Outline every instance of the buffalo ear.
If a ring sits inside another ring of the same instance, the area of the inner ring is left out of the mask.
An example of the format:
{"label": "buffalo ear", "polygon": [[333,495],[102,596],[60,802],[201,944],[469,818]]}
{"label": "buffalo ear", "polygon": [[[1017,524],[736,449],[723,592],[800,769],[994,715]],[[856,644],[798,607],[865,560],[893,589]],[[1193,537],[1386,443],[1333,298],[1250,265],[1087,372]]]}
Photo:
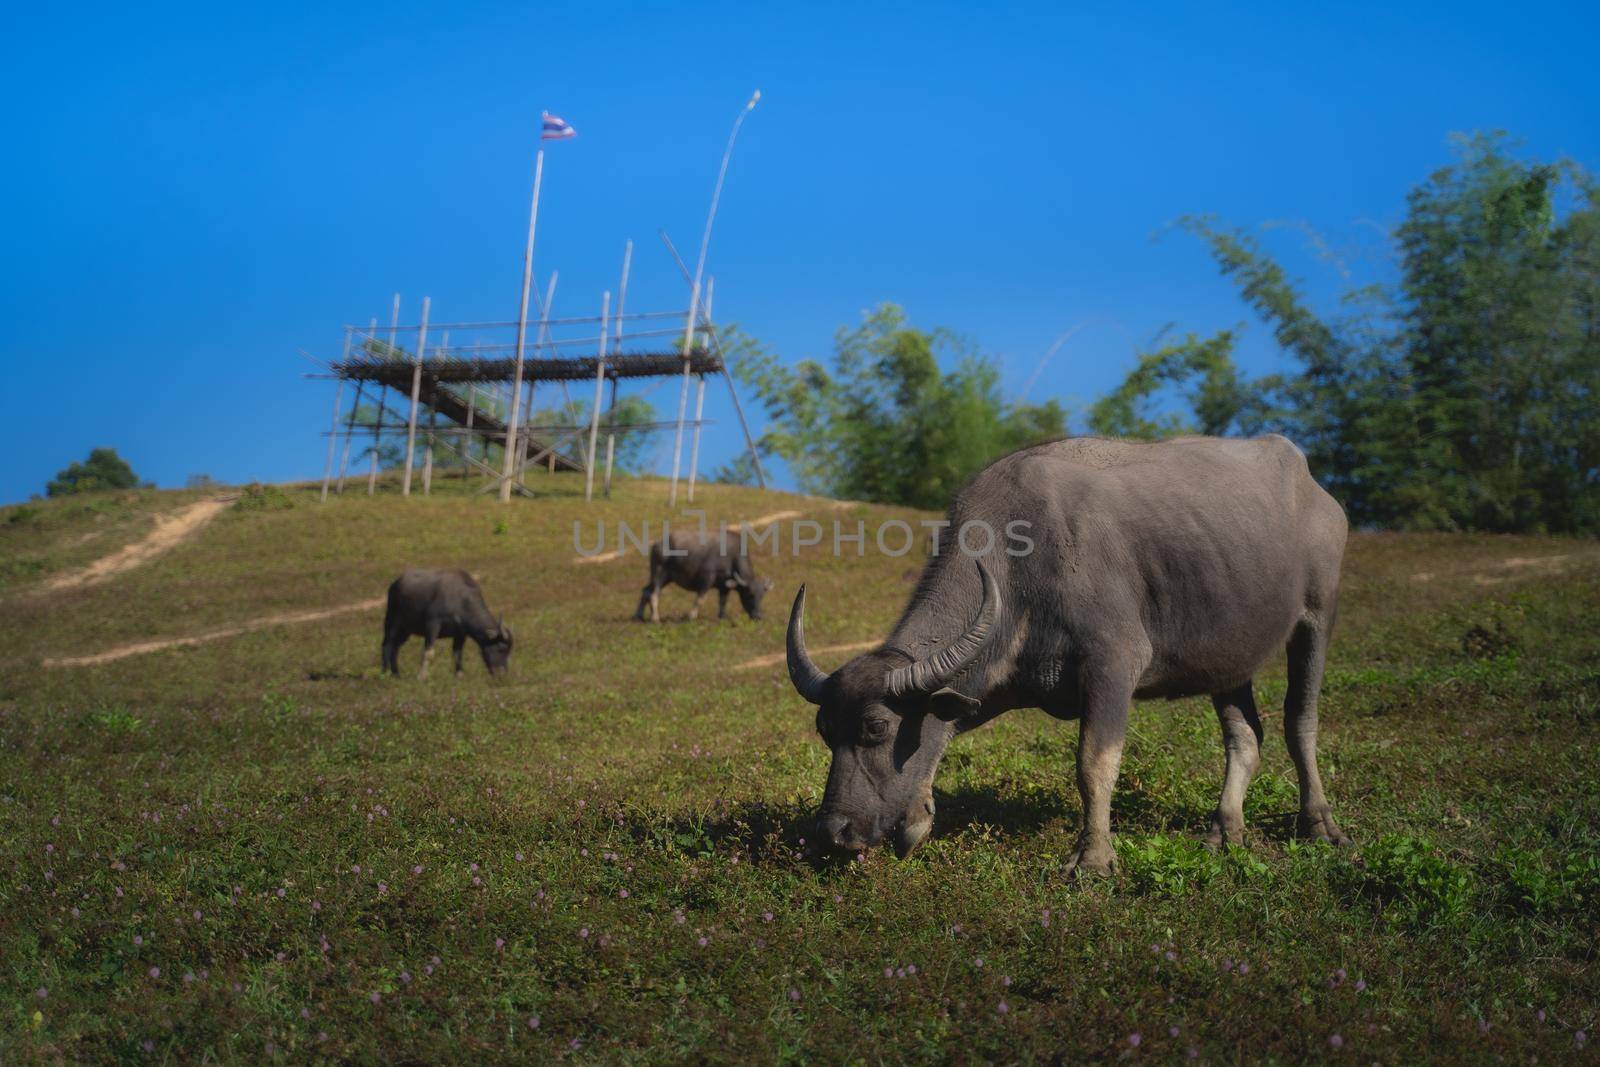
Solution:
{"label": "buffalo ear", "polygon": [[940,719],[949,722],[956,722],[973,714],[979,709],[981,702],[957,692],[945,686],[928,697],[927,711]]}

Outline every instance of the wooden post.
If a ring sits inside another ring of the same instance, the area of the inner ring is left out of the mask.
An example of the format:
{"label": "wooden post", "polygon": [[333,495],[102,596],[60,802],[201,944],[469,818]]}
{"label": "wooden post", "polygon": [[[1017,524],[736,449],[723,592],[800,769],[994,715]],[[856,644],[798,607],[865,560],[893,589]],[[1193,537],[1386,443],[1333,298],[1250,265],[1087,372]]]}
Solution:
{"label": "wooden post", "polygon": [[[431,482],[434,463],[434,451],[439,383],[436,378],[434,385],[434,403],[430,405],[428,434],[425,449],[425,458],[423,480],[423,496],[431,496]],[[441,359],[448,346],[448,330],[443,335],[441,344],[436,347],[435,360]]]}
{"label": "wooden post", "polygon": [[613,353],[620,351],[623,334],[623,318],[630,271],[633,241],[629,238],[626,242],[622,266],[615,320],[615,339],[612,348]]}
{"label": "wooden post", "polygon": [[506,448],[499,494],[502,503],[509,503],[512,489],[511,481],[516,455],[521,450],[514,447],[519,440],[518,430],[528,305],[532,280],[532,269],[544,153],[542,138],[536,153],[534,182],[530,208],[530,218],[525,248],[524,267],[516,336],[514,381],[511,400],[511,409],[507,426]]}
{"label": "wooden post", "polygon": [[422,358],[424,353],[428,318],[431,298],[424,296],[419,332],[418,348],[413,361],[413,371],[408,422],[407,445],[402,486],[402,496],[409,496],[411,491],[413,462],[422,368]]}
{"label": "wooden post", "polygon": [[[698,378],[696,393],[696,405],[691,450],[688,489],[688,499],[692,504],[696,485],[698,457],[701,437],[701,426],[705,389],[705,379],[702,373]],[[705,321],[708,332],[712,330],[711,319],[715,280],[713,276],[707,280],[707,289],[704,307]]]}
{"label": "wooden post", "polygon": [[[559,271],[552,271],[543,301],[540,305],[540,326],[535,345],[535,359],[540,358],[548,345],[549,322],[559,275]],[[518,456],[518,478],[525,486],[527,465],[533,452],[533,438],[531,432],[525,431],[519,443]],[[531,420],[535,410],[533,406],[536,394],[536,378],[530,378],[527,382],[526,418]]]}
{"label": "wooden post", "polygon": [[604,382],[606,347],[609,324],[610,291],[603,293],[602,310],[598,348],[594,398],[592,404],[586,466],[586,503],[592,501],[596,452],[596,446]]}
{"label": "wooden post", "polygon": [[[380,400],[377,417],[374,427],[374,434],[369,475],[369,496],[374,495],[378,466],[378,453],[381,435],[382,422],[385,416],[385,408],[387,389],[380,384],[379,389]],[[400,294],[395,293],[393,302],[387,352],[385,358],[392,358],[396,345],[400,300]]]}
{"label": "wooden post", "polygon": [[611,485],[613,466],[615,435],[610,433],[607,437],[606,450],[606,458],[603,495],[609,500]]}
{"label": "wooden post", "polygon": [[688,502],[693,503],[696,484],[702,413],[705,393],[705,379],[703,374],[697,376],[696,401],[690,463],[688,474]]}
{"label": "wooden post", "polygon": [[[325,471],[321,489],[320,502],[325,503],[328,495],[332,474],[333,458],[338,438],[337,427],[342,400],[342,392],[344,380],[342,375],[337,382],[325,464]],[[344,332],[344,338],[342,346],[341,365],[347,360],[350,346],[350,329],[347,325]]]}
{"label": "wooden post", "polygon": [[686,412],[694,337],[699,305],[700,286],[698,280],[693,283],[691,290],[691,303],[687,316],[682,344],[683,368],[674,441],[669,501],[669,506],[675,507],[677,502],[684,422]]}
{"label": "wooden post", "polygon": [[[359,410],[365,382],[359,381],[348,421],[336,492],[342,494],[345,483],[349,457],[353,435],[355,420]],[[370,319],[367,334],[369,340],[375,334],[376,318]]]}
{"label": "wooden post", "polygon": [[[611,487],[615,438],[615,433],[613,428],[607,435],[606,462],[603,495],[609,500]],[[613,375],[611,383],[611,397],[608,409],[608,424],[614,424],[617,407],[617,400],[619,379]],[[620,344],[620,331],[618,331],[618,344]]]}
{"label": "wooden post", "polygon": [[477,388],[475,383],[469,383],[468,409],[464,441],[462,471],[462,480],[464,481],[470,476],[471,452],[473,436],[472,432],[475,415],[475,404]]}

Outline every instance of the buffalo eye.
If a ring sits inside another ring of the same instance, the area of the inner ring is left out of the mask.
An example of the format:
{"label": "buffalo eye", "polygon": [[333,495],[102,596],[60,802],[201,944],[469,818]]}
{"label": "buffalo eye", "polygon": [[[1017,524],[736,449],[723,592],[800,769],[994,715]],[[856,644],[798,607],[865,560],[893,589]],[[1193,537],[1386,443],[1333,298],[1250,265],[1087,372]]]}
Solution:
{"label": "buffalo eye", "polygon": [[863,719],[861,730],[862,742],[866,744],[877,744],[887,739],[891,731],[892,725],[888,718],[875,716]]}

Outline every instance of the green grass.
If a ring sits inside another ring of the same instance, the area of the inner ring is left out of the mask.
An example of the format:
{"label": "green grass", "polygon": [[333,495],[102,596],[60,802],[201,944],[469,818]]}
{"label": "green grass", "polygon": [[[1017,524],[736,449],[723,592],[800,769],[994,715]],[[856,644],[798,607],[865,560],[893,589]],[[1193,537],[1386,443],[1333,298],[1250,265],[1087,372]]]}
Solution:
{"label": "green grass", "polygon": [[[37,583],[119,547],[190,496],[141,492],[0,509],[0,1061],[555,1060],[619,1062],[1181,1060],[1280,1062],[1567,1061],[1595,1028],[1600,897],[1600,554],[1592,543],[1528,538],[1365,535],[1354,537],[1322,716],[1324,777],[1352,850],[1291,841],[1296,790],[1281,736],[1282,669],[1259,679],[1269,741],[1247,804],[1248,848],[1217,856],[1196,846],[1221,782],[1221,742],[1207,701],[1140,706],[1114,806],[1121,874],[1075,884],[1063,877],[1078,825],[1073,728],[1023,710],[954,743],[939,776],[936,835],[910,859],[814,866],[801,853],[829,761],[781,665],[748,670],[740,662],[782,650],[787,605],[799,581],[810,583],[812,648],[882,637],[912,587],[916,558],[834,557],[818,547],[756,564],[776,581],[764,622],[682,622],[689,595],[667,591],[658,628],[630,621],[646,569],[638,558],[575,566],[572,521],[662,518],[664,485],[626,481],[614,500],[585,509],[578,480],[557,475],[550,496],[506,506],[452,492],[427,499],[351,494],[323,506],[304,488],[226,512],[172,553],[103,584],[42,596]],[[519,635],[511,675],[385,679],[378,675],[379,612],[348,614],[85,668],[43,668],[41,661],[375,597],[405,564],[468,566]],[[744,518],[794,507],[823,522],[922,517],[912,512],[708,486],[702,502],[713,517]]]}

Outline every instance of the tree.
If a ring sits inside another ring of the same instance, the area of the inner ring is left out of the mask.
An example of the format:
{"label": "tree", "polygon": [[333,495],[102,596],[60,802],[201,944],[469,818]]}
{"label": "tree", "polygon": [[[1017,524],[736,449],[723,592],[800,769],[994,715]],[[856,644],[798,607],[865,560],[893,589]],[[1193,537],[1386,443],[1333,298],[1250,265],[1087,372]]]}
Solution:
{"label": "tree", "polygon": [[[1182,434],[1251,435],[1276,417],[1270,398],[1283,387],[1276,376],[1250,381],[1241,380],[1233,360],[1234,332],[1225,330],[1204,341],[1191,334],[1184,340],[1140,356],[1137,365],[1120,386],[1090,406],[1087,419],[1090,430],[1095,434],[1146,439]],[[1175,411],[1156,418],[1148,414],[1153,395],[1166,386],[1184,385],[1196,382],[1184,396],[1194,416],[1192,420]]]}
{"label": "tree", "polygon": [[1018,447],[1065,433],[1066,414],[1058,403],[1009,405],[999,399],[997,365],[947,330],[922,331],[909,325],[901,308],[887,302],[866,315],[860,327],[839,330],[831,369],[812,359],[787,368],[757,343],[733,329],[724,332],[723,347],[740,377],[754,389],[775,425],[761,441],[763,449],[782,457],[805,489],[834,496],[943,509],[965,481],[988,461]]}
{"label": "tree", "polygon": [[[654,405],[640,396],[623,396],[618,398],[615,408],[607,408],[602,412],[597,443],[597,465],[604,466],[605,437],[612,428],[653,423],[658,419]],[[649,431],[624,431],[617,432],[614,454],[615,467],[624,471],[638,471],[646,465],[653,454],[654,444]],[[559,407],[534,411],[527,424],[531,426],[589,426],[590,406],[586,400],[575,399]],[[586,454],[588,439],[586,431],[580,438],[568,440],[559,450],[569,454]]]}
{"label": "tree", "polygon": [[1182,225],[1207,243],[1219,267],[1300,366],[1300,374],[1240,383],[1227,362],[1229,333],[1144,356],[1132,376],[1090,413],[1109,432],[1146,436],[1192,425],[1183,419],[1161,425],[1140,414],[1140,407],[1157,388],[1198,377],[1202,385],[1189,397],[1201,427],[1221,425],[1242,432],[1277,428],[1306,450],[1312,469],[1360,525],[1392,527],[1575,532],[1600,532],[1600,187],[1572,162],[1540,163],[1514,159],[1502,134],[1457,138],[1455,159],[1410,192],[1406,218],[1393,234],[1400,268],[1398,281],[1347,293],[1339,316],[1320,317],[1252,237],[1204,218],[1187,218]]}
{"label": "tree", "polygon": [[112,448],[94,448],[85,461],[72,463],[46,485],[46,494],[52,497],[102,490],[135,488],[139,486],[139,480],[129,465]]}

